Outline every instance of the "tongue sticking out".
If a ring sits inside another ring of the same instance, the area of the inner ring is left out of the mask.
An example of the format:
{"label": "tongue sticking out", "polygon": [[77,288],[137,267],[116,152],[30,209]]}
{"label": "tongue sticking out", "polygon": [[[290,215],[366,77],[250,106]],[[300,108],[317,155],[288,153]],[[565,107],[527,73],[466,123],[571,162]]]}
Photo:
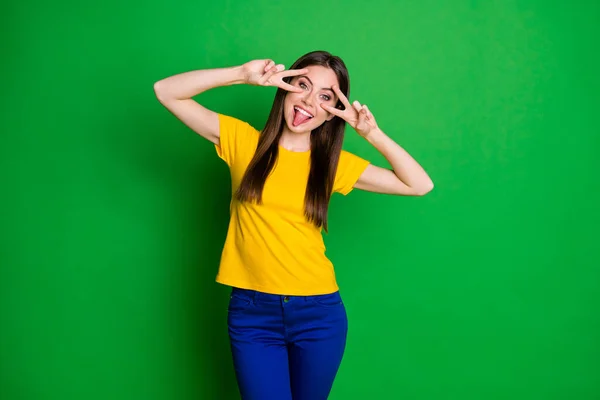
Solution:
{"label": "tongue sticking out", "polygon": [[311,118],[305,115],[298,111],[295,111],[294,117],[293,126],[297,126],[305,122]]}

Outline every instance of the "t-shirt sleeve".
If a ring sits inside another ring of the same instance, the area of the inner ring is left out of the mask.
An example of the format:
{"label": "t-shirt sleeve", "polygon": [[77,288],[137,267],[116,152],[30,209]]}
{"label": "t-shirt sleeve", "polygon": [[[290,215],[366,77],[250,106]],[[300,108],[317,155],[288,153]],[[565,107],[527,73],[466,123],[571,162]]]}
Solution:
{"label": "t-shirt sleeve", "polygon": [[218,113],[219,123],[219,144],[215,145],[217,155],[226,162],[229,167],[233,165],[241,158],[247,158],[246,156],[254,153],[258,140],[259,132],[249,124],[236,118]]}
{"label": "t-shirt sleeve", "polygon": [[370,163],[366,160],[349,152],[342,150],[339,161],[334,184],[334,192],[337,192],[346,195],[352,191],[354,186],[366,168]]}

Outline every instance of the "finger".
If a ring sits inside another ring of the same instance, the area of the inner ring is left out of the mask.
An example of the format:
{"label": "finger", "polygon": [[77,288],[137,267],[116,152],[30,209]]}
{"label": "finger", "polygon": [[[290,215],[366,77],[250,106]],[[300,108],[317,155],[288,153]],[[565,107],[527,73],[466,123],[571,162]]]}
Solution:
{"label": "finger", "polygon": [[289,77],[296,76],[308,73],[308,69],[304,68],[306,69],[295,70],[295,69],[283,71],[280,74],[281,77]]}
{"label": "finger", "polygon": [[265,60],[265,65],[264,72],[266,72],[275,64],[273,60],[269,59],[267,60]]}
{"label": "finger", "polygon": [[367,106],[368,105],[363,105],[363,108],[366,110],[367,114],[367,118],[372,120],[373,116],[370,110]]}
{"label": "finger", "polygon": [[293,92],[299,93],[303,91],[302,89],[298,87],[287,83],[283,81],[277,81],[276,86],[280,88],[288,91]]}
{"label": "finger", "polygon": [[345,107],[347,109],[352,107],[345,95],[342,93],[338,86],[339,85],[333,85],[332,88],[338,97],[338,98],[342,103]]}
{"label": "finger", "polygon": [[360,121],[365,122],[365,121],[367,117],[367,113],[366,109],[362,108],[358,113],[359,122]]}
{"label": "finger", "polygon": [[[277,86],[288,91],[299,93],[303,91],[302,89],[296,86],[287,83],[283,81],[283,78],[295,76],[307,73],[308,71],[307,69],[295,70],[286,70],[282,69],[281,71],[276,72],[276,76],[278,81]],[[282,64],[281,67],[284,68]]]}
{"label": "finger", "polygon": [[258,79],[258,84],[263,85],[265,85],[269,80],[276,72],[276,68],[274,67],[273,67],[270,69]]}
{"label": "finger", "polygon": [[352,104],[354,109],[358,112],[360,113],[362,111],[362,107],[360,103],[358,101],[354,101]]}
{"label": "finger", "polygon": [[343,110],[340,110],[334,107],[328,106],[330,105],[321,104],[321,107],[328,112],[341,118],[343,118],[344,112]]}
{"label": "finger", "polygon": [[365,129],[363,128],[367,126],[367,114],[366,110],[362,109],[358,114],[358,119],[356,124],[356,128],[361,129]]}

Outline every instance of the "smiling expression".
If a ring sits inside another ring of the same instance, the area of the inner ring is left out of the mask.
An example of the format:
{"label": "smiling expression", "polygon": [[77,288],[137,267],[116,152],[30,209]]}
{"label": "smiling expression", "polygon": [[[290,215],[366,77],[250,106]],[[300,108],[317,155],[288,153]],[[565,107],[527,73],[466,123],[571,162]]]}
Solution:
{"label": "smiling expression", "polygon": [[320,104],[325,104],[334,107],[337,102],[337,97],[331,88],[339,83],[335,73],[332,69],[316,65],[305,67],[309,71],[304,75],[297,76],[292,79],[290,83],[303,90],[300,93],[288,92],[284,101],[284,113],[286,125],[288,130],[295,133],[307,133],[317,128],[325,122],[330,120],[335,116],[322,108]]}

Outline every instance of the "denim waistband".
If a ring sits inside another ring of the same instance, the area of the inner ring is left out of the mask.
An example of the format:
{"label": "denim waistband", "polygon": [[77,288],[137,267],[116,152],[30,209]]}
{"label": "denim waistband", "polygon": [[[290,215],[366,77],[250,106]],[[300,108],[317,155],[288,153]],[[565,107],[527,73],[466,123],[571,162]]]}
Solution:
{"label": "denim waistband", "polygon": [[265,302],[279,302],[283,300],[288,301],[293,299],[297,299],[307,301],[317,298],[321,298],[325,297],[334,296],[339,297],[340,295],[339,291],[334,292],[325,294],[311,295],[294,295],[274,294],[262,292],[254,290],[234,287],[232,287],[231,295],[235,294],[249,298],[251,298],[256,301]]}

